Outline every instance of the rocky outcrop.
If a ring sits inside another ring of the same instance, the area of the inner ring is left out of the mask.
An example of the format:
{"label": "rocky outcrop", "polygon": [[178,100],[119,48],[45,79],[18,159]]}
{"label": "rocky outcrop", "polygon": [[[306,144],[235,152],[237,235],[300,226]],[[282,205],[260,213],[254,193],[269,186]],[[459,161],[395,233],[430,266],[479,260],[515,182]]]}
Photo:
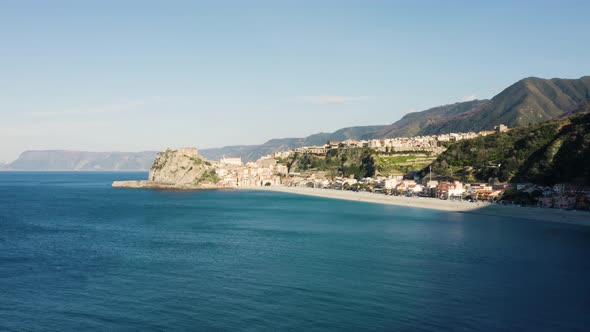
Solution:
{"label": "rocky outcrop", "polygon": [[115,181],[111,186],[121,188],[142,188],[165,189],[204,189],[217,188],[217,182],[221,179],[217,176],[215,164],[199,156],[198,152],[196,148],[183,148],[175,150],[168,150],[158,153],[149,172],[148,180],[144,181]]}
{"label": "rocky outcrop", "polygon": [[216,174],[215,169],[212,163],[199,156],[196,148],[183,148],[176,150],[167,150],[158,154],[150,170],[148,180],[151,181],[165,183],[171,183],[181,185],[195,185],[203,183],[214,183],[219,180]]}

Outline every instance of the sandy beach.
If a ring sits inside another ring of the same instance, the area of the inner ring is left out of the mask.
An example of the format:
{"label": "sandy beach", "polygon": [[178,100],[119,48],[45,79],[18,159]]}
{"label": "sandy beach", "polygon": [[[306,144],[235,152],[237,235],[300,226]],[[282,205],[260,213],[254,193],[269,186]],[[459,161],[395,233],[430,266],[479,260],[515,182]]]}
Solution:
{"label": "sandy beach", "polygon": [[269,187],[243,188],[249,190],[259,190],[280,192],[337,199],[380,204],[384,204],[446,211],[467,213],[524,219],[538,221],[545,221],[590,226],[590,212],[586,211],[570,211],[555,209],[499,205],[480,202],[481,203],[475,203],[463,201],[450,201],[433,198],[393,196],[363,192],[343,191],[339,190],[296,187],[273,186]]}

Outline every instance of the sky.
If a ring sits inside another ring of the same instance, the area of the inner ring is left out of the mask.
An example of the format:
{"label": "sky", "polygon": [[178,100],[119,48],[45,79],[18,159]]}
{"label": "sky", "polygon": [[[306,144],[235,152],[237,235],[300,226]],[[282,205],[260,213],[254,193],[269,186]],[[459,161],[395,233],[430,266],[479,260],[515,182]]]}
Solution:
{"label": "sky", "polygon": [[589,19],[590,1],[311,1],[148,1],[54,1],[0,0],[0,161],[14,161],[23,150],[60,149],[95,151],[139,151],[191,146],[203,148],[262,143],[271,138],[296,137],[358,125],[390,124],[410,112],[464,100],[490,98],[513,83],[527,76],[573,78],[590,75]]}

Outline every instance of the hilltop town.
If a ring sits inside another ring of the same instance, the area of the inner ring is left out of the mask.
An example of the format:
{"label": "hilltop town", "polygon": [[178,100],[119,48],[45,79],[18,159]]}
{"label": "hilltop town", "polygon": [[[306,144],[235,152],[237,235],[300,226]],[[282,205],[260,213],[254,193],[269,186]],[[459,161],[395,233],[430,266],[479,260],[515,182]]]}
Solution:
{"label": "hilltop town", "polygon": [[[343,180],[338,176],[328,176],[324,172],[313,169],[303,172],[298,172],[288,165],[289,158],[300,156],[312,156],[321,159],[326,157],[330,151],[338,150],[343,151],[357,149],[368,149],[377,154],[401,156],[416,155],[424,155],[430,157],[423,160],[431,160],[447,149],[446,145],[451,142],[508,131],[506,126],[502,125],[496,127],[495,131],[487,131],[438,135],[365,140],[355,140],[351,139],[340,142],[328,142],[321,146],[305,146],[290,150],[278,152],[262,157],[254,162],[243,163],[240,157],[223,157],[217,164],[217,174],[220,178],[218,185],[225,187],[249,187],[277,185],[298,186],[331,187],[337,186],[340,182],[352,185],[362,183],[363,179],[348,178]],[[373,183],[374,179],[385,178],[381,176],[373,177],[365,177],[364,182]],[[403,179],[402,173],[394,177],[384,174],[389,179]]]}

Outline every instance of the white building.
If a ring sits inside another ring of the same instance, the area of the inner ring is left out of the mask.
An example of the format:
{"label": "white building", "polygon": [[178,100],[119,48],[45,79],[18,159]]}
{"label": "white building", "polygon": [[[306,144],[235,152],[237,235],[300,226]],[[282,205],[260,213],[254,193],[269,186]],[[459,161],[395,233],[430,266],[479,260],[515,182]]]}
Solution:
{"label": "white building", "polygon": [[230,165],[241,166],[243,165],[242,161],[240,157],[223,157],[220,161],[221,163]]}

